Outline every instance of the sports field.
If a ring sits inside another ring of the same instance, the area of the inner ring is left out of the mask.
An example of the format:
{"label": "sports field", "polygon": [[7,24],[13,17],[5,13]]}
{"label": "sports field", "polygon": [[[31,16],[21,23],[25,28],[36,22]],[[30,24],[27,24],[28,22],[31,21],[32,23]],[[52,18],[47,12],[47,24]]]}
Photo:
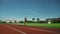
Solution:
{"label": "sports field", "polygon": [[[39,26],[51,28],[60,28],[60,23],[54,23],[56,24],[52,23],[54,24],[49,24],[37,23],[26,23],[27,26]],[[24,23],[15,23],[13,24],[20,25],[24,25]]]}
{"label": "sports field", "polygon": [[60,28],[60,24],[45,24],[33,23],[32,24],[30,23],[26,25],[35,26],[40,26],[52,28]]}
{"label": "sports field", "polygon": [[9,24],[0,24],[0,34],[60,34],[60,24],[45,24],[33,23],[26,23],[26,25],[25,25],[22,23],[11,23]]}

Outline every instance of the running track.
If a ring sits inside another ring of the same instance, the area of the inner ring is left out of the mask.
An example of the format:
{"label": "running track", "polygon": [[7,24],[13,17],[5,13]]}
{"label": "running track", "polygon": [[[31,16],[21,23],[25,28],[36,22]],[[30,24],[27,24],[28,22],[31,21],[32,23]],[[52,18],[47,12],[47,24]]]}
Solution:
{"label": "running track", "polygon": [[41,28],[35,27],[25,26],[17,25],[5,24],[0,24],[0,34],[60,34],[60,29],[52,29],[46,28],[48,29],[43,28],[39,27]]}

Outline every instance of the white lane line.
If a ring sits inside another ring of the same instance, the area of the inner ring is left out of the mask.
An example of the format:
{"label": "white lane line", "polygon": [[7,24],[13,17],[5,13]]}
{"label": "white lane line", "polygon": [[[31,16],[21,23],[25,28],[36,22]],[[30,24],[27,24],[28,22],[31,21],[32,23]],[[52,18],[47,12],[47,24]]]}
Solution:
{"label": "white lane line", "polygon": [[7,25],[7,27],[13,30],[23,34],[27,34],[25,32],[18,30],[12,27]]}
{"label": "white lane line", "polygon": [[59,33],[52,31],[40,29],[34,28],[27,28],[31,30],[36,30],[46,32],[58,34],[60,34],[60,33]]}

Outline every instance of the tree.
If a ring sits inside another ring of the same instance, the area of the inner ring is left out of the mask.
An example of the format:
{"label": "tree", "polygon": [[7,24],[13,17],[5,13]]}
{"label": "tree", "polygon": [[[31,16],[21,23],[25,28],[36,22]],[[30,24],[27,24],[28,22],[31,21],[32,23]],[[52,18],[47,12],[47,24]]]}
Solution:
{"label": "tree", "polygon": [[32,19],[34,23],[35,18],[32,18]]}
{"label": "tree", "polygon": [[40,20],[38,17],[37,20],[38,24]]}
{"label": "tree", "polygon": [[25,15],[24,22],[25,20],[24,25],[26,25],[27,19],[27,17]]}
{"label": "tree", "polygon": [[0,24],[2,22],[0,19]]}

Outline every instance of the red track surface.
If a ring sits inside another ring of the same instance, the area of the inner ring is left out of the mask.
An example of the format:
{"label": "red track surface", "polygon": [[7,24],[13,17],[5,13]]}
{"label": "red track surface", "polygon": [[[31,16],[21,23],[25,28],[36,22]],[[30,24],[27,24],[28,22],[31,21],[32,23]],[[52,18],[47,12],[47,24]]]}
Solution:
{"label": "red track surface", "polygon": [[37,27],[25,26],[14,25],[4,24],[0,24],[0,34],[60,34],[60,29],[55,29],[49,28]]}

